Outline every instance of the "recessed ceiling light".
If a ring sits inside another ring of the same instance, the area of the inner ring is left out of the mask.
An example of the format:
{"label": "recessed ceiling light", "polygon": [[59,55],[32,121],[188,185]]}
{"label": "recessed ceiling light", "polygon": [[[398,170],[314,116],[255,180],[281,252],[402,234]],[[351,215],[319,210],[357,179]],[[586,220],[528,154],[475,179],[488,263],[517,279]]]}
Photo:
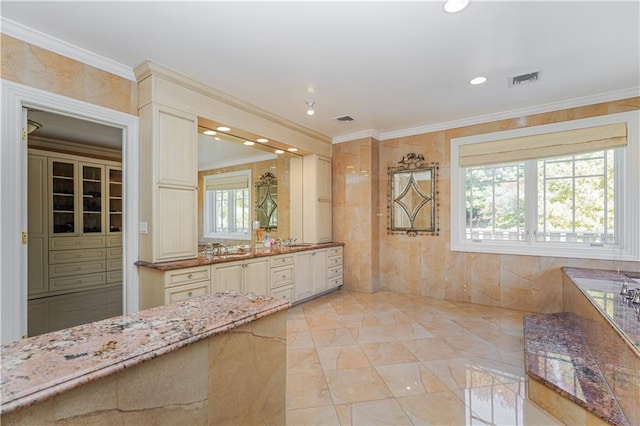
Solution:
{"label": "recessed ceiling light", "polygon": [[274,153],[279,154],[283,154],[285,151],[278,149],[277,148],[274,152]]}
{"label": "recessed ceiling light", "polygon": [[469,83],[473,85],[479,85],[485,83],[487,80],[487,78],[482,76],[480,76],[473,78]]}
{"label": "recessed ceiling light", "polygon": [[248,146],[252,146],[256,144],[252,141],[244,141],[244,143],[243,144]]}
{"label": "recessed ceiling light", "polygon": [[220,126],[216,128],[217,130],[222,132],[226,132],[232,130],[228,127],[224,126]]}
{"label": "recessed ceiling light", "polygon": [[288,148],[287,151],[291,152],[295,152],[299,150],[296,148],[290,147],[292,148]]}
{"label": "recessed ceiling light", "polygon": [[208,129],[203,131],[203,134],[208,135],[216,135],[216,132],[212,130],[211,130]]}
{"label": "recessed ceiling light", "polygon": [[265,138],[259,138],[255,140],[258,142],[261,143],[267,143],[269,140]]}
{"label": "recessed ceiling light", "polygon": [[444,8],[445,12],[450,13],[456,13],[461,11],[467,7],[469,3],[469,0],[445,0],[444,4]]}

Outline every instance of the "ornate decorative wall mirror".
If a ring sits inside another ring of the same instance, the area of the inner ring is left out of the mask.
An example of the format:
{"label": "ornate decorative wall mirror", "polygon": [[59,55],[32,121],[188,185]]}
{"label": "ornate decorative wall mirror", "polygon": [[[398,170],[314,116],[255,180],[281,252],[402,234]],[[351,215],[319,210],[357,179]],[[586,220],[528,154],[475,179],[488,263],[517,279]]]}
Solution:
{"label": "ornate decorative wall mirror", "polygon": [[438,171],[438,163],[425,163],[423,154],[408,153],[399,162],[400,166],[388,168],[389,193],[388,206],[389,225],[388,234],[405,233],[410,236],[415,236],[419,234],[438,235],[439,231],[437,220],[438,207],[436,182]]}
{"label": "ornate decorative wall mirror", "polygon": [[258,219],[260,224],[260,228],[270,231],[277,228],[277,209],[278,205],[277,184],[277,180],[275,175],[269,172],[265,172],[256,184],[256,202]]}

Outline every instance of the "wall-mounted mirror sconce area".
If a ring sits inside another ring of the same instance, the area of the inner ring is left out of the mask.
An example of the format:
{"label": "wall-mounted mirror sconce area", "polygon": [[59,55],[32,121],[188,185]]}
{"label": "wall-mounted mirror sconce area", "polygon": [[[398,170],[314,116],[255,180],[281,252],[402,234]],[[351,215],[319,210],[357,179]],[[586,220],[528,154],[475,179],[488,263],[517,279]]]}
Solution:
{"label": "wall-mounted mirror sconce area", "polygon": [[398,162],[399,166],[388,168],[388,216],[389,220],[388,229],[388,234],[397,234],[401,233],[414,237],[420,234],[431,235],[438,235],[439,231],[438,224],[438,211],[437,188],[438,162],[426,163],[422,154],[408,153]]}

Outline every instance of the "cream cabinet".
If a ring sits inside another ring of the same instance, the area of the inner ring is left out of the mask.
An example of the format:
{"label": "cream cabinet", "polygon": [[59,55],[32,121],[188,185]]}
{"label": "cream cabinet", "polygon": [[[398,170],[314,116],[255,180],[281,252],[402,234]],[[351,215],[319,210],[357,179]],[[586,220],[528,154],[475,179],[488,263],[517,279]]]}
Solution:
{"label": "cream cabinet", "polygon": [[211,293],[211,267],[208,265],[164,271],[148,268],[139,268],[139,306],[140,310],[176,302],[199,296],[206,295]]}
{"label": "cream cabinet", "polygon": [[295,253],[295,285],[294,300],[297,302],[311,297],[327,290],[327,249],[320,249]]}
{"label": "cream cabinet", "polygon": [[197,257],[197,116],[156,104],[149,103],[139,109],[140,121],[140,156],[141,160],[140,177],[140,222],[144,224],[139,239],[141,260],[155,262],[188,259]]}
{"label": "cream cabinet", "polygon": [[304,156],[302,169],[303,177],[303,203],[302,207],[303,213],[303,240],[307,243],[323,243],[332,241],[332,198],[331,175],[331,159],[314,154]]}
{"label": "cream cabinet", "polygon": [[[118,162],[30,149],[28,156],[28,289],[29,299],[72,293],[122,284],[122,225],[112,232],[107,230],[110,223],[108,198],[112,184],[112,175],[106,171],[121,170],[121,166]],[[121,176],[118,185],[122,185]],[[122,215],[122,203],[119,208]]]}
{"label": "cream cabinet", "polygon": [[270,262],[269,257],[261,257],[246,260],[221,263],[212,265],[212,288],[215,292],[232,291],[252,292],[257,294],[268,295],[270,288]]}
{"label": "cream cabinet", "polygon": [[343,285],[343,247],[332,247],[327,250],[327,270],[328,288],[331,289],[336,288]]}
{"label": "cream cabinet", "polygon": [[274,297],[286,299],[293,303],[295,297],[294,293],[295,277],[295,257],[293,253],[285,254],[273,256],[271,257],[270,270],[270,295]]}

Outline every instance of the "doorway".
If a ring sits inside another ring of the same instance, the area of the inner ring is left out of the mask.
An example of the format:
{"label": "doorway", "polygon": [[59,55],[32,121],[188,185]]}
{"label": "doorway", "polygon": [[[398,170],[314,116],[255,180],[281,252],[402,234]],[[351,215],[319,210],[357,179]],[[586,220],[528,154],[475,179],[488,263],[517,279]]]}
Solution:
{"label": "doorway", "polygon": [[28,337],[121,315],[123,311],[122,258],[122,220],[125,215],[122,200],[122,129],[51,112],[32,109],[27,109],[27,257],[28,300],[27,305],[27,331]]}
{"label": "doorway", "polygon": [[8,343],[26,337],[28,333],[28,246],[26,233],[28,226],[28,177],[28,152],[26,130],[23,136],[23,119],[26,128],[26,119],[23,115],[23,107],[34,110],[47,112],[119,129],[121,140],[122,168],[122,211],[126,212],[122,219],[122,312],[126,314],[138,310],[138,283],[137,270],[134,264],[138,256],[137,219],[138,213],[138,117],[11,82],[2,80],[2,141],[0,145],[0,295],[1,343]]}

